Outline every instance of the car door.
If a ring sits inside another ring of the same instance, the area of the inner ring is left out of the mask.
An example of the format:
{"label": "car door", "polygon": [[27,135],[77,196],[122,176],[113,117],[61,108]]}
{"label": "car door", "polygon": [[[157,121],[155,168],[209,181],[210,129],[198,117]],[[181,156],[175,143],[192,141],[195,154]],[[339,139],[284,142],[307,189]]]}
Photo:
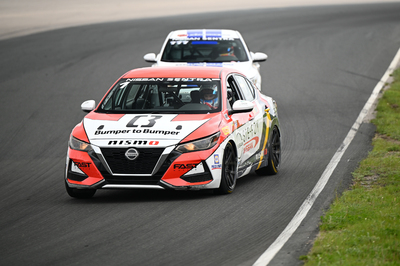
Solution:
{"label": "car door", "polygon": [[[254,88],[248,84],[248,80],[243,76],[236,74],[228,77],[228,83],[229,87],[227,91],[231,90],[232,95],[229,104],[233,105],[233,102],[237,100],[246,100],[252,102],[255,106],[252,112],[232,114],[231,118],[237,127],[235,135],[235,141],[237,145],[238,157],[238,161],[239,177],[247,173],[246,169],[250,167],[256,160],[255,156],[260,149],[262,140],[261,136],[263,127],[263,118],[260,106],[255,96]],[[228,92],[228,99],[230,96]]]}

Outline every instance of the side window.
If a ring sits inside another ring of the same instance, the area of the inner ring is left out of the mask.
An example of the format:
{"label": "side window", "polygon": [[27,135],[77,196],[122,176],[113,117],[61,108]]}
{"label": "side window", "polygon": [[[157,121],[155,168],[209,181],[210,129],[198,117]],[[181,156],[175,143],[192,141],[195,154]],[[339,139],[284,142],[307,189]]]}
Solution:
{"label": "side window", "polygon": [[254,84],[255,83],[253,83],[248,79],[246,79],[246,80],[251,91],[254,98],[255,98],[256,92],[255,93],[256,88]]}
{"label": "side window", "polygon": [[244,98],[245,100],[250,101],[254,100],[254,94],[253,87],[250,87],[248,83],[244,77],[237,75],[236,74],[235,78],[237,81],[239,85],[242,92],[243,92]]}
{"label": "side window", "polygon": [[242,95],[241,95],[239,87],[236,81],[233,77],[234,76],[229,76],[227,80],[228,87],[227,88],[227,98],[231,106],[233,106],[233,104],[235,101],[243,99]]}

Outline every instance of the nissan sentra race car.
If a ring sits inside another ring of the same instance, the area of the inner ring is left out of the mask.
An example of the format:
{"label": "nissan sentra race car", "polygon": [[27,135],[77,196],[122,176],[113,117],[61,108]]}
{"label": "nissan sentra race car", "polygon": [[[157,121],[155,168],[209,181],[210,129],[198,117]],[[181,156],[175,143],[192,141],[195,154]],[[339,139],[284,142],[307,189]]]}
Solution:
{"label": "nissan sentra race car", "polygon": [[159,54],[149,53],[144,56],[144,60],[153,64],[153,66],[213,66],[228,67],[237,69],[247,76],[256,86],[261,91],[261,87],[260,62],[267,60],[267,54],[259,52],[254,53],[249,50],[241,34],[237,31],[224,29],[193,29],[189,30],[178,30],[170,32],[166,38]]}
{"label": "nissan sentra race car", "polygon": [[280,165],[281,155],[281,134],[276,103],[273,99],[260,93],[246,77],[236,70],[217,67],[206,68],[202,67],[151,67],[132,70],[123,75],[109,90],[97,106],[93,100],[86,101],[81,105],[82,110],[89,112],[79,124],[75,126],[70,136],[65,173],[65,183],[68,194],[76,198],[88,198],[93,196],[97,189],[111,188],[197,190],[202,189],[211,189],[220,194],[230,193],[234,190],[237,179],[253,171],[260,175],[277,174]]}

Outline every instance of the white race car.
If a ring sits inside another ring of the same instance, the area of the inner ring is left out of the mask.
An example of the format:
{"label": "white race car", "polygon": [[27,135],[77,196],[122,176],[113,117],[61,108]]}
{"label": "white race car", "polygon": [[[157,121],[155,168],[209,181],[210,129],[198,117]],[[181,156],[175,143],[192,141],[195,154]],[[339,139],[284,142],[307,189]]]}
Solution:
{"label": "white race car", "polygon": [[144,60],[151,63],[156,63],[152,66],[214,66],[228,67],[237,69],[246,75],[256,86],[261,91],[261,83],[260,66],[259,62],[266,61],[268,55],[260,52],[254,53],[249,50],[243,38],[239,32],[234,30],[208,29],[193,29],[191,30],[178,30],[170,32],[165,41],[159,54],[149,53],[144,56]]}

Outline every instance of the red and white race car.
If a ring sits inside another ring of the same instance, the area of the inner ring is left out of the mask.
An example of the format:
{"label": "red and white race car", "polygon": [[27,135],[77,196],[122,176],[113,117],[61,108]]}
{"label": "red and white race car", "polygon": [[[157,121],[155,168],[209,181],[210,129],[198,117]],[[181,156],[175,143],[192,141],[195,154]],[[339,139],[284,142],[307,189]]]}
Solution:
{"label": "red and white race car", "polygon": [[93,196],[97,189],[118,188],[147,189],[166,189],[187,190],[212,189],[221,194],[231,193],[235,187],[237,179],[255,170],[258,175],[276,174],[280,165],[281,153],[281,135],[276,104],[273,99],[260,93],[246,77],[236,70],[217,67],[152,67],[132,70],[123,75],[109,90],[97,106],[92,99],[81,104],[82,110],[89,112],[79,124],[75,126],[70,136],[65,174],[65,183],[68,194],[76,198],[88,198]]}

